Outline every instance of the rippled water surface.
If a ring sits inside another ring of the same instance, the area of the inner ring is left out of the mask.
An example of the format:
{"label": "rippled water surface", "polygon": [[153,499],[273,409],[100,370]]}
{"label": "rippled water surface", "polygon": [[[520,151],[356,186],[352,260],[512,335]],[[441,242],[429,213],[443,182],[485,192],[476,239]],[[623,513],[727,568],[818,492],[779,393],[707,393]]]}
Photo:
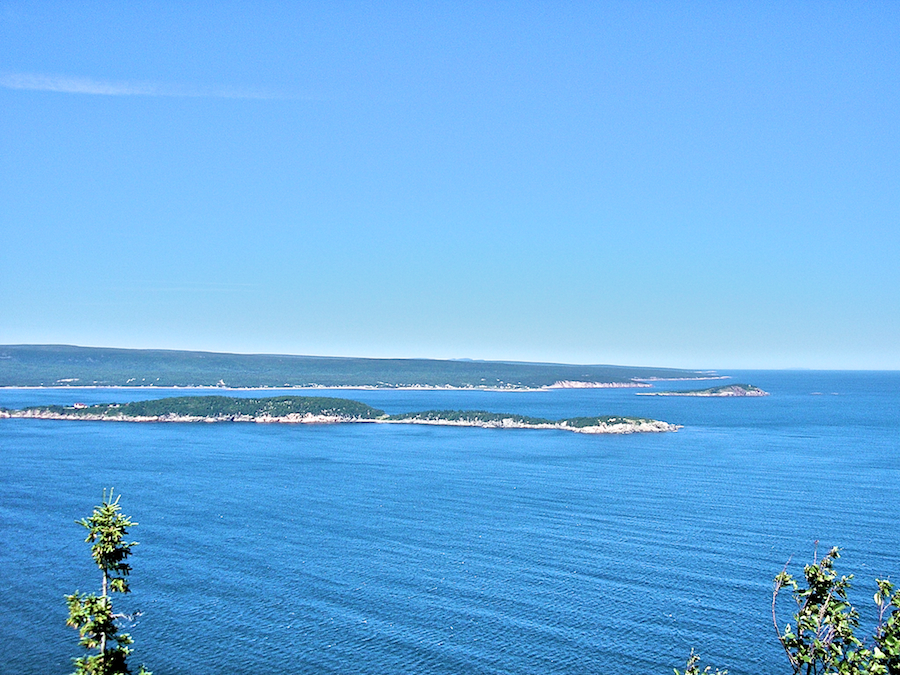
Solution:
{"label": "rippled water surface", "polygon": [[[696,646],[706,661],[738,674],[787,672],[770,622],[771,580],[792,554],[797,566],[811,557],[815,540],[844,547],[841,569],[858,574],[855,599],[869,613],[874,576],[900,575],[900,373],[753,372],[732,374],[773,393],[767,398],[717,399],[644,397],[631,390],[524,392],[451,392],[347,391],[336,393],[394,412],[435,408],[476,408],[556,418],[593,414],[640,415],[686,425],[678,433],[594,437],[569,432],[382,425],[133,424],[26,420],[0,420],[0,673],[66,674],[78,650],[75,632],[65,627],[64,594],[99,586],[77,518],[88,515],[105,487],[115,485],[127,513],[138,522],[131,596],[117,599],[122,609],[144,612],[130,630],[136,641],[134,663],[144,662],[158,675],[174,673],[572,673],[671,673]],[[0,390],[0,406],[131,400],[186,393],[182,390]]]}

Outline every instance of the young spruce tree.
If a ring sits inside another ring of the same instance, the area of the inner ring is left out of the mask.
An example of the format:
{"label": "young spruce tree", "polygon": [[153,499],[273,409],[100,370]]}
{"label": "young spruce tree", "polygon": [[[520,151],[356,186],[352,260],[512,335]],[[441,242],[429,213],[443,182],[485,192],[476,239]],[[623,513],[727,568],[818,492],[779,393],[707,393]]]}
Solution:
{"label": "young spruce tree", "polygon": [[[66,597],[69,613],[67,624],[79,631],[80,639],[79,644],[86,649],[97,652],[73,659],[75,667],[74,675],[127,675],[131,673],[127,665],[127,658],[132,650],[128,647],[134,642],[128,634],[119,632],[118,620],[131,617],[113,612],[111,593],[130,593],[127,577],[132,567],[126,562],[137,542],[126,542],[127,528],[138,525],[120,512],[119,499],[110,488],[108,497],[104,489],[103,503],[95,508],[91,516],[75,522],[89,530],[85,542],[92,543],[91,554],[103,576],[100,595],[75,593]],[[139,675],[152,675],[141,666]]]}

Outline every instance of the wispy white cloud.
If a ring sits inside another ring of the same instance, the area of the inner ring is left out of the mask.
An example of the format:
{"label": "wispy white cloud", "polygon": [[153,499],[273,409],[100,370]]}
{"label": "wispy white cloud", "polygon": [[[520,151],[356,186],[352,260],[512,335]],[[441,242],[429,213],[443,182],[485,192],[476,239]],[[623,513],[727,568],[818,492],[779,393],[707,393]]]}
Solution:
{"label": "wispy white cloud", "polygon": [[48,74],[20,73],[0,73],[0,86],[9,89],[109,96],[137,96],[247,99],[267,100],[304,99],[312,97],[260,90],[224,87],[202,87],[143,81],[112,81]]}

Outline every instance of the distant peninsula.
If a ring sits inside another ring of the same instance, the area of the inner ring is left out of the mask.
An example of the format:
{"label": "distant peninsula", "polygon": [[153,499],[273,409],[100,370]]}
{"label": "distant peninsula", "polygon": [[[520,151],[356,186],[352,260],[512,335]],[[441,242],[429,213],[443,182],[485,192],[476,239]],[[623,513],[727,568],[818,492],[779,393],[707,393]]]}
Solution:
{"label": "distant peninsula", "polygon": [[713,379],[716,373],[666,368],[466,360],[388,359],[216,353],[212,352],[100,348],[63,345],[0,345],[0,387],[212,387],[242,389],[271,388],[473,389],[506,390],[556,389],[563,388],[649,387],[649,380]]}
{"label": "distant peninsula", "polygon": [[660,396],[682,396],[705,397],[753,397],[768,396],[769,393],[753,385],[745,384],[729,384],[705,389],[680,391],[640,392],[639,395]]}
{"label": "distant peninsula", "polygon": [[584,417],[556,420],[484,411],[435,410],[391,415],[360,402],[347,399],[327,397],[285,396],[261,398],[242,398],[222,396],[184,396],[118,404],[58,406],[38,406],[15,410],[0,409],[0,418],[126,422],[210,423],[233,422],[306,424],[365,423],[417,424],[493,428],[556,429],[593,434],[620,434],[675,431],[681,426],[650,419],[612,416]]}

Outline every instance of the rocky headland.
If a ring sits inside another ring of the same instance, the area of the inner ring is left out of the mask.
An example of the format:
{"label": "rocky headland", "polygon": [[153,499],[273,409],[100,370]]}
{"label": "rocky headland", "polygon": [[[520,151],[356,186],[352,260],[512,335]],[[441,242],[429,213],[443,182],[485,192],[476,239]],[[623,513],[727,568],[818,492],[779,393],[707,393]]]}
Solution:
{"label": "rocky headland", "polygon": [[769,393],[753,385],[745,384],[731,384],[699,390],[675,391],[645,392],[638,393],[638,395],[657,396],[682,396],[705,397],[755,397],[768,396]]}

